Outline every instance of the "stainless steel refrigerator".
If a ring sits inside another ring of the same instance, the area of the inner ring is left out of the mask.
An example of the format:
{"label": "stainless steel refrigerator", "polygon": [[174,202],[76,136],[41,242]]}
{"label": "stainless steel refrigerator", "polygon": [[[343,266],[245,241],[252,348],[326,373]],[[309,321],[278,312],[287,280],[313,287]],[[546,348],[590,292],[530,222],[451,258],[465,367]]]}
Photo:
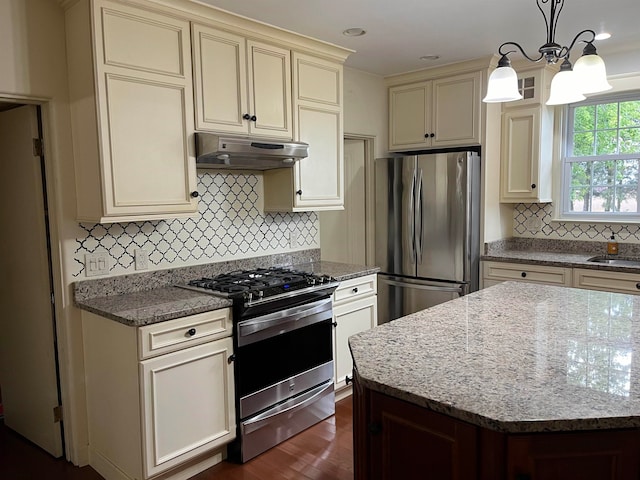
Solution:
{"label": "stainless steel refrigerator", "polygon": [[383,323],[478,290],[479,277],[480,157],[476,152],[462,151],[376,159],[376,204],[375,221],[376,243],[376,263],[381,269],[378,279],[378,323]]}

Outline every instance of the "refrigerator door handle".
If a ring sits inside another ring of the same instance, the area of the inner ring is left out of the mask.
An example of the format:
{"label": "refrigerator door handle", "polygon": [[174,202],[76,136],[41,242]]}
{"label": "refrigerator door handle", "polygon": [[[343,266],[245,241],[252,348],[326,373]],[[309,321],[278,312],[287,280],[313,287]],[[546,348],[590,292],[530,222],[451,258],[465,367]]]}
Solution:
{"label": "refrigerator door handle", "polygon": [[[419,289],[423,290],[432,291],[451,292],[458,293],[462,295],[464,292],[464,285],[462,285],[455,287],[436,286],[426,285],[418,285],[411,283],[411,288]],[[384,282],[390,285],[401,287],[406,287],[407,283],[400,282],[388,279]]]}
{"label": "refrigerator door handle", "polygon": [[416,263],[416,237],[415,214],[416,185],[416,175],[414,171],[412,179],[411,194],[411,198],[409,204],[409,208],[407,225],[409,226],[410,232],[411,245],[412,263]]}
{"label": "refrigerator door handle", "polygon": [[416,231],[415,234],[416,235],[415,240],[417,255],[417,263],[420,264],[422,263],[424,232],[423,205],[423,169],[418,169],[417,187],[418,191],[416,197],[416,214],[415,216],[416,222],[419,222],[419,226],[414,227]]}

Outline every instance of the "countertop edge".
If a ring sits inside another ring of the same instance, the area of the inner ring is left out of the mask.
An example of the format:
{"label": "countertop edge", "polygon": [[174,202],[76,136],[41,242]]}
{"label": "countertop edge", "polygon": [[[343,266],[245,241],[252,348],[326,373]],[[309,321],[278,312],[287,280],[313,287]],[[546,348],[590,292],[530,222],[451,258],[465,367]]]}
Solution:
{"label": "countertop edge", "polygon": [[[624,273],[640,274],[640,267],[617,265],[612,265],[590,262],[586,261],[595,255],[591,255],[566,254],[567,259],[550,259],[541,257],[549,254],[545,252],[506,251],[501,254],[492,254],[482,255],[479,260],[484,261],[536,265],[560,267],[567,268],[578,268],[594,270],[610,271]],[[558,254],[554,253],[554,256],[566,256],[563,254]],[[568,258],[570,257],[585,257],[583,258]]]}
{"label": "countertop edge", "polygon": [[435,412],[440,413],[479,427],[502,433],[511,434],[557,432],[570,432],[640,428],[640,417],[605,417],[580,419],[504,421],[493,419],[431,399],[368,379],[359,373],[360,384],[373,391],[387,395]]}

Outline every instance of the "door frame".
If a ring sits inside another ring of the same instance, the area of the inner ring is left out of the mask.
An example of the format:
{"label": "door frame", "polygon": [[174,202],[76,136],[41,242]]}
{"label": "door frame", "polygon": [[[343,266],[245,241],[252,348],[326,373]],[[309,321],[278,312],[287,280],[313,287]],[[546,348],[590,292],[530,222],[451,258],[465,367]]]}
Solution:
{"label": "door frame", "polygon": [[27,105],[34,105],[39,109],[43,144],[44,190],[47,200],[49,235],[48,241],[50,252],[51,287],[53,291],[53,313],[55,321],[55,336],[57,343],[54,347],[56,354],[59,385],[58,387],[63,409],[63,419],[61,423],[61,431],[63,438],[63,450],[65,459],[78,465],[77,452],[72,427],[75,415],[72,388],[74,376],[70,361],[68,321],[64,306],[66,299],[64,294],[65,288],[63,279],[61,241],[61,219],[62,203],[58,187],[59,183],[56,164],[57,159],[55,153],[53,136],[51,102],[51,98],[14,95],[0,92],[0,102]]}
{"label": "door frame", "polygon": [[375,261],[375,227],[374,223],[375,217],[375,167],[374,163],[375,159],[375,146],[376,136],[363,134],[345,132],[343,135],[343,140],[362,140],[364,143],[365,189],[365,256],[367,265],[374,265]]}

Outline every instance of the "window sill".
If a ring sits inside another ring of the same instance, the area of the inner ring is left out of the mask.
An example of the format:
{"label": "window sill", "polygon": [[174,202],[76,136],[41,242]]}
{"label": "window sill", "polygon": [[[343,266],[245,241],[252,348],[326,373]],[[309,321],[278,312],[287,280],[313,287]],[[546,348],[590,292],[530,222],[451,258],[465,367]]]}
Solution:
{"label": "window sill", "polygon": [[597,224],[618,225],[640,225],[640,218],[627,218],[613,219],[591,218],[578,218],[574,217],[562,218],[554,218],[550,219],[552,223],[567,223],[590,224],[599,225]]}

